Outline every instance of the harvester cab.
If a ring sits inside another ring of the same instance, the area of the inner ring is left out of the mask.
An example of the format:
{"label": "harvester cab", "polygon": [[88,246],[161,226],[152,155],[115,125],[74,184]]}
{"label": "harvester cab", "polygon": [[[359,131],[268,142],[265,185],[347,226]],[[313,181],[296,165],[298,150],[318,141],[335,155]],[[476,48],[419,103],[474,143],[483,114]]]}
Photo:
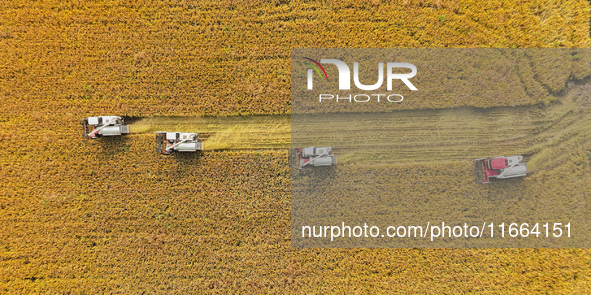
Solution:
{"label": "harvester cab", "polygon": [[156,151],[164,155],[168,155],[175,151],[182,152],[195,152],[203,149],[203,143],[199,139],[199,135],[196,133],[167,132],[161,132],[156,132]]}
{"label": "harvester cab", "polygon": [[477,183],[489,183],[491,178],[503,179],[517,177],[521,177],[527,175],[527,168],[526,163],[523,162],[523,156],[513,156],[509,157],[482,158],[473,160],[475,171],[475,179]]}
{"label": "harvester cab", "polygon": [[91,117],[85,118],[81,120],[81,124],[82,134],[84,138],[88,138],[95,139],[104,136],[118,136],[129,133],[129,126],[124,124],[124,118],[117,116],[100,116],[96,117]]}
{"label": "harvester cab", "polygon": [[308,147],[306,148],[294,148],[290,149],[290,164],[297,169],[301,169],[307,166],[328,166],[336,164],[336,156],[332,154],[332,147],[322,147],[318,148],[314,147]]}

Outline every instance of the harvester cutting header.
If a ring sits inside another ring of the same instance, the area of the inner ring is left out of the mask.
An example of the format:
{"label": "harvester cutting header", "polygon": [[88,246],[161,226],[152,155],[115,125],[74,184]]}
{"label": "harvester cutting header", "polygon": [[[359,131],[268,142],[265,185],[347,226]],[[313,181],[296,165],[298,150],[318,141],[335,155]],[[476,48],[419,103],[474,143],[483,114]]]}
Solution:
{"label": "harvester cutting header", "polygon": [[87,138],[95,139],[104,136],[118,136],[129,133],[129,126],[124,125],[124,119],[119,116],[101,116],[97,117],[90,117],[82,119],[81,121],[82,137]]}
{"label": "harvester cutting header", "polygon": [[489,183],[491,178],[503,179],[517,177],[521,177],[527,175],[527,168],[526,163],[523,162],[523,156],[513,156],[509,157],[482,158],[473,160],[475,171],[475,178],[477,183]]}

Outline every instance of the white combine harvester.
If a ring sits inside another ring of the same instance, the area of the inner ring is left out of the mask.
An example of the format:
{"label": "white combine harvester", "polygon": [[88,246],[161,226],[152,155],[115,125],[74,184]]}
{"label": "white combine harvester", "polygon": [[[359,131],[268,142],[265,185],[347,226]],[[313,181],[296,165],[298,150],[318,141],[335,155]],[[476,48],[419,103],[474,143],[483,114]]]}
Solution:
{"label": "white combine harvester", "polygon": [[294,165],[296,169],[301,169],[307,166],[328,166],[336,164],[336,156],[332,154],[332,147],[308,147],[306,148],[294,148],[290,149],[290,162],[293,167]]}
{"label": "white combine harvester", "polygon": [[525,162],[523,162],[523,156],[512,156],[510,157],[482,158],[473,160],[475,171],[475,178],[477,183],[489,183],[491,178],[503,179],[526,176],[527,172],[527,166]]}
{"label": "white combine harvester", "polygon": [[195,152],[203,149],[203,143],[199,139],[199,135],[195,133],[167,132],[161,131],[156,133],[156,151],[164,155],[168,155],[175,151],[182,152]]}
{"label": "white combine harvester", "polygon": [[124,125],[124,119],[119,116],[100,116],[98,117],[90,117],[82,119],[81,122],[82,134],[84,138],[88,138],[95,139],[104,136],[118,136],[129,133],[129,126]]}

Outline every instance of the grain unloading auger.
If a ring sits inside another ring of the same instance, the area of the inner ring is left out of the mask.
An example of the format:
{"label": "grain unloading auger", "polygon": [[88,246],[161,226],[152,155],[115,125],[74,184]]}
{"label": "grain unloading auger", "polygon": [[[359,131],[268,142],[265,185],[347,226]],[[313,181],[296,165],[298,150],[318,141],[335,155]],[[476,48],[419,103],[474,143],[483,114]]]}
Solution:
{"label": "grain unloading auger", "polygon": [[156,133],[156,151],[162,154],[168,155],[175,151],[182,152],[195,152],[203,149],[203,143],[201,142],[197,133],[166,132],[161,131]]}
{"label": "grain unloading auger", "polygon": [[490,178],[504,179],[509,178],[526,176],[527,172],[527,168],[526,163],[523,162],[523,156],[513,156],[509,157],[482,158],[473,160],[475,172],[475,179],[477,183],[489,183]]}
{"label": "grain unloading auger", "polygon": [[118,136],[129,133],[129,126],[124,125],[124,119],[119,116],[100,116],[96,117],[90,117],[82,119],[81,121],[82,137],[87,138],[95,139],[104,136]]}
{"label": "grain unloading auger", "polygon": [[294,148],[290,149],[290,165],[297,169],[301,169],[307,166],[328,166],[336,164],[336,156],[332,154],[332,147],[322,147],[318,148],[314,147],[308,147],[306,148]]}

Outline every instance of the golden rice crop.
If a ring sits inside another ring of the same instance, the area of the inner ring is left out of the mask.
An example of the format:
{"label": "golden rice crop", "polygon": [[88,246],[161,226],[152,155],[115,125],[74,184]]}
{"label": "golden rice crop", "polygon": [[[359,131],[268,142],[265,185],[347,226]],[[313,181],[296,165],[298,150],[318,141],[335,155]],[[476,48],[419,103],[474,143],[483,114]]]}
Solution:
{"label": "golden rice crop", "polygon": [[[0,5],[0,59],[4,62],[0,74],[0,94],[5,98],[48,100],[60,105],[84,105],[97,110],[106,105],[119,107],[131,113],[174,115],[221,115],[290,113],[290,52],[291,48],[438,47],[587,47],[591,44],[588,32],[589,9],[587,0],[556,1],[526,1],[510,3],[472,0],[394,1],[335,1],[321,2],[299,1],[251,1],[247,2],[223,1],[200,2],[174,1],[138,2],[102,1],[90,3],[77,3],[52,0],[43,2],[11,1]],[[446,101],[428,101],[400,106],[406,108],[437,108],[459,105]],[[471,105],[485,106],[511,105],[513,101],[509,96],[496,101],[475,101]],[[541,97],[524,103],[542,102],[547,98]]]}
{"label": "golden rice crop", "polygon": [[[26,145],[6,144],[1,151],[0,213],[0,290],[5,293],[112,292],[134,293],[138,290],[173,293],[216,293],[349,292],[353,290],[372,292],[440,292],[451,291],[533,292],[550,289],[573,293],[589,291],[591,253],[585,250],[527,249],[481,249],[477,250],[419,249],[294,249],[290,247],[290,174],[285,150],[249,151],[206,151],[202,155],[182,154],[166,157],[153,152],[153,134],[134,134],[126,137],[84,140],[78,136],[78,119],[86,115],[85,110],[65,108],[67,115],[43,113],[43,106],[34,106],[29,113],[14,117],[3,116],[0,131],[2,142],[18,142],[16,134],[28,134]],[[471,163],[459,162],[388,166],[400,185],[393,198],[414,197],[417,203],[427,198],[444,197],[476,204],[481,201],[516,207],[541,200],[584,199],[589,188],[589,161],[580,157],[563,166],[516,181],[523,190],[520,200],[505,198],[504,185],[480,186],[472,183]],[[342,190],[335,190],[324,197],[341,202],[349,196]],[[556,202],[539,204],[557,211],[572,205]],[[337,171],[352,171],[354,166],[336,166]],[[345,183],[357,187],[351,180],[343,179]],[[434,278],[438,278],[437,283],[427,284]]]}
{"label": "golden rice crop", "polygon": [[[213,1],[209,2],[171,1],[143,2],[105,1],[78,3],[52,0],[37,2],[19,0],[0,3],[0,171],[0,293],[194,293],[380,293],[540,292],[589,293],[591,253],[587,250],[525,249],[450,250],[446,249],[290,249],[290,176],[284,150],[250,151],[223,151],[163,157],[153,152],[152,134],[136,134],[121,138],[104,138],[94,141],[84,140],[78,136],[78,120],[91,115],[166,116],[264,114],[289,113],[290,48],[301,47],[589,47],[589,3],[583,0],[502,2],[496,1],[323,1]],[[579,157],[550,172],[537,174],[524,181],[529,184],[521,202],[540,196],[571,194],[582,200],[589,194],[587,161]],[[412,193],[420,196],[433,189],[425,185],[435,170],[449,171],[451,177],[465,175],[469,166],[455,162],[450,166],[436,164],[395,168],[418,173],[400,182],[417,188]],[[495,197],[491,187],[477,187],[478,198]],[[449,177],[438,175],[438,191]],[[539,204],[551,209],[556,203]],[[465,183],[463,177],[450,183]]]}

